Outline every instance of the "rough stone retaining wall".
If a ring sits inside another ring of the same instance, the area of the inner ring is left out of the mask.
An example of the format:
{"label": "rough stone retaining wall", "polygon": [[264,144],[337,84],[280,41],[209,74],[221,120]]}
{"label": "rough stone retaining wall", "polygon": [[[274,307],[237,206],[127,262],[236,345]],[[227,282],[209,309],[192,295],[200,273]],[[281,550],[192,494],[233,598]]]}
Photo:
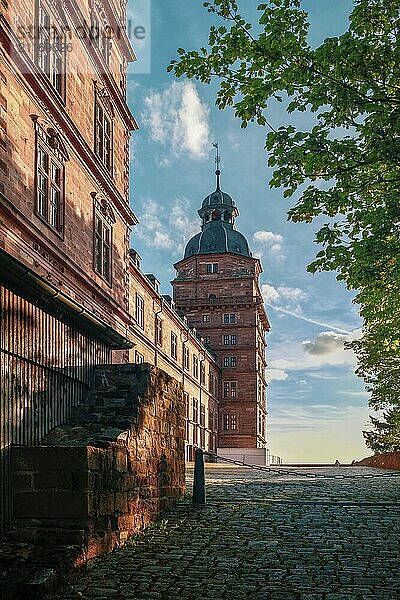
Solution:
{"label": "rough stone retaining wall", "polygon": [[355,463],[356,465],[373,467],[389,469],[400,470],[400,452],[398,451],[396,452],[392,452],[384,453],[368,457],[362,460]]}
{"label": "rough stone retaining wall", "polygon": [[14,499],[14,530],[11,535],[15,539],[28,541],[57,551],[69,545],[70,561],[77,565],[120,544],[155,518],[160,511],[184,493],[185,478],[184,461],[185,410],[181,384],[157,368],[146,364],[136,365],[108,365],[97,370],[97,385],[69,423],[52,431],[40,447],[14,447],[13,452]]}

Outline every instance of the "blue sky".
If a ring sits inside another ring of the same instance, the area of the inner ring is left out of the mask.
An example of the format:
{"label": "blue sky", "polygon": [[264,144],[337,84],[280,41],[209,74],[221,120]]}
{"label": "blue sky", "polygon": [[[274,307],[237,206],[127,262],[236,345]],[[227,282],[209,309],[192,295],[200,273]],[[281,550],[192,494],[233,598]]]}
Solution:
{"label": "blue sky", "polygon": [[[176,48],[195,49],[206,44],[208,29],[214,18],[202,6],[202,0],[129,0],[129,15],[134,25],[143,25],[146,33],[142,40],[132,38],[139,60],[130,69],[128,80],[128,102],[141,128],[133,134],[131,164],[131,204],[140,221],[132,236],[132,244],[143,258],[143,270],[154,273],[161,281],[163,293],[171,293],[170,281],[174,275],[172,264],[181,258],[185,243],[200,226],[197,211],[204,197],[214,189],[214,156],[212,142],[219,140],[221,154],[222,188],[233,197],[240,211],[236,226],[247,238],[253,252],[261,258],[264,270],[261,283],[272,328],[268,338],[269,387],[268,392],[270,450],[288,461],[347,461],[367,455],[361,432],[368,420],[367,396],[362,383],[354,374],[354,357],[350,351],[343,350],[343,341],[357,336],[361,322],[351,294],[330,274],[309,275],[305,268],[319,249],[313,240],[318,224],[293,224],[286,221],[286,211],[294,201],[283,199],[282,190],[269,190],[268,183],[271,175],[264,147],[266,130],[255,125],[243,130],[231,110],[219,111],[214,104],[217,85],[207,86],[175,77],[165,71],[169,61],[176,56]],[[342,33],[346,29],[352,4],[349,0],[304,0],[303,7],[309,11],[311,44],[317,44],[326,37]],[[280,105],[272,105],[268,116],[274,125],[292,123],[306,126],[307,114],[287,116]],[[249,17],[259,2],[242,0]]]}

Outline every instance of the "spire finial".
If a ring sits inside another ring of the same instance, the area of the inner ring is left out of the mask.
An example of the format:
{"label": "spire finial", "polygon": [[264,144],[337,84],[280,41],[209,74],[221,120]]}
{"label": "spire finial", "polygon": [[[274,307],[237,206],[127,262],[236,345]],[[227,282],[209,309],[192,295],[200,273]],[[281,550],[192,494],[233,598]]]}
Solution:
{"label": "spire finial", "polygon": [[221,172],[219,168],[220,160],[221,160],[219,154],[219,146],[218,142],[212,144],[213,146],[216,150],[215,165],[216,163],[216,170],[215,172],[217,180],[217,188],[215,189],[219,190],[220,188],[220,176]]}

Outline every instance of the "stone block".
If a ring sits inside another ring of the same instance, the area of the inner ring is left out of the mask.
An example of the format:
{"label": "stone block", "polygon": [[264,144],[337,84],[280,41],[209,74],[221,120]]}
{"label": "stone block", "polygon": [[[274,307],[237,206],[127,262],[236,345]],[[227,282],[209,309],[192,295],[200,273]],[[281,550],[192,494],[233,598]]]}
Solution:
{"label": "stone block", "polygon": [[29,492],[15,492],[13,502],[14,518],[55,519],[82,518],[87,517],[87,498],[85,493],[78,492],[27,491]]}

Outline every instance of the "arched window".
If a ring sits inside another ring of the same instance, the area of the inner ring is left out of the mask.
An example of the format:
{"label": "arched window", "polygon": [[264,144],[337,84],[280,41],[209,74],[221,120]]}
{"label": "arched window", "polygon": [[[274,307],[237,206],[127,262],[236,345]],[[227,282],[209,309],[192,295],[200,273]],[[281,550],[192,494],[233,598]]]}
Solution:
{"label": "arched window", "polygon": [[224,221],[229,222],[231,222],[231,213],[229,211],[225,211],[224,214]]}
{"label": "arched window", "polygon": [[215,209],[212,213],[211,218],[212,216],[212,221],[222,220],[221,219],[221,215],[220,211],[216,210]]}
{"label": "arched window", "polygon": [[214,300],[216,299],[216,295],[214,294],[210,294],[209,296],[209,300]]}

